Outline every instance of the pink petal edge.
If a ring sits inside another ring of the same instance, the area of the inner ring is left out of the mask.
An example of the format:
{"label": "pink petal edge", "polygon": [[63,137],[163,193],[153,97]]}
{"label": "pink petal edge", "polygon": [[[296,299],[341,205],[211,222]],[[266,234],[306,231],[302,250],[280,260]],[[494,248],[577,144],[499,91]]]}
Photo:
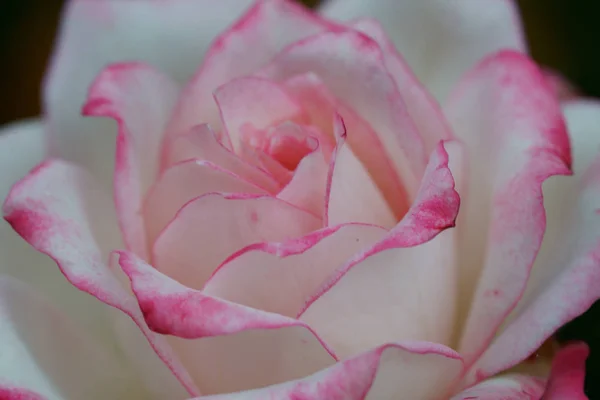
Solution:
{"label": "pink petal edge", "polygon": [[[3,206],[4,217],[14,230],[36,249],[52,258],[68,281],[81,290],[90,294],[106,304],[122,311],[130,317],[143,333],[153,349],[191,395],[197,395],[199,391],[164,339],[154,333],[148,328],[141,312],[131,297],[113,274],[108,265],[104,262],[88,226],[79,223],[72,215],[85,215],[77,189],[71,186],[74,181],[66,185],[60,181],[72,174],[74,179],[88,181],[92,179],[76,167],[59,160],[49,160],[34,168],[29,175],[13,186]],[[60,192],[61,197],[55,197],[46,189],[49,185]],[[49,184],[56,181],[56,185]]]}

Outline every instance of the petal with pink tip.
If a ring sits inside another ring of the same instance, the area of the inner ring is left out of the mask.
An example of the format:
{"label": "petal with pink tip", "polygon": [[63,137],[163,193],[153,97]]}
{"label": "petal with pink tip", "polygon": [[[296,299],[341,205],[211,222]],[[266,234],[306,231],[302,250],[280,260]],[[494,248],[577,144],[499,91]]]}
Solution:
{"label": "petal with pink tip", "polygon": [[432,157],[415,204],[401,222],[380,241],[357,255],[335,272],[326,284],[309,299],[299,318],[311,325],[343,357],[348,356],[385,342],[400,340],[427,340],[449,344],[453,333],[456,272],[454,264],[455,235],[453,231],[437,234],[453,225],[458,212],[459,198],[454,189],[454,181],[448,167],[448,155],[441,143]]}
{"label": "petal with pink tip", "polygon": [[251,245],[236,253],[226,260],[206,283],[202,292],[233,302],[251,307],[292,317],[296,317],[307,299],[319,288],[334,271],[355,254],[379,240],[385,235],[386,231],[380,227],[355,224],[348,224],[324,229],[290,241],[278,243],[260,243]]}
{"label": "petal with pink tip", "polygon": [[[370,136],[368,131],[348,131],[349,141],[357,155],[365,165],[369,167],[369,163],[359,152],[366,152],[366,146],[381,148],[387,156],[386,160],[391,164],[393,176],[401,181],[409,193],[415,193],[427,160],[421,138],[408,112],[396,85],[385,65],[384,56],[378,44],[366,35],[354,30],[349,30],[342,32],[329,32],[316,35],[291,45],[276,56],[258,75],[278,81],[285,81],[294,76],[311,72],[318,76],[335,97],[345,106],[353,110],[369,125],[376,136]],[[353,138],[354,134],[362,137]]]}
{"label": "petal with pink tip", "polygon": [[[130,394],[144,395],[144,389],[136,378],[135,373],[113,348],[97,341],[76,323],[41,296],[32,288],[12,278],[0,277],[0,339],[2,344],[0,354],[0,373],[2,384],[16,387],[27,388],[49,398],[79,398],[92,399],[121,398]],[[5,393],[0,388],[0,399],[20,399],[7,389]],[[24,395],[23,399],[32,398]]]}
{"label": "petal with pink tip", "polygon": [[252,197],[211,193],[195,199],[184,206],[156,240],[153,252],[154,264],[160,271],[191,288],[199,289],[218,266],[230,255],[246,246],[256,242],[286,240],[302,236],[321,227],[321,220],[311,214],[274,197]]}
{"label": "petal with pink tip", "polygon": [[199,123],[207,123],[220,132],[221,127],[217,107],[212,97],[218,87],[239,77],[251,74],[269,61],[284,47],[307,36],[329,29],[336,29],[334,24],[322,19],[295,2],[287,0],[261,0],[245,13],[243,17],[216,39],[208,53],[203,64],[186,88],[178,107],[178,111],[171,127],[171,133],[176,135]]}
{"label": "petal with pink tip", "polygon": [[553,361],[551,374],[545,391],[541,400],[589,400],[584,391],[585,375],[585,366],[589,351],[588,346],[584,343],[578,343],[569,345],[558,352]]}
{"label": "petal with pink tip", "polygon": [[109,239],[119,236],[112,231],[116,228],[116,222],[105,211],[111,209],[110,203],[95,186],[92,178],[79,168],[64,162],[51,160],[37,167],[26,177],[13,187],[4,204],[3,209],[5,218],[19,234],[37,250],[53,258],[66,278],[76,287],[130,316],[142,331],[158,355],[169,367],[191,394],[199,393],[189,376],[162,338],[149,330],[138,307],[105,260],[108,255],[105,247],[110,245]]}
{"label": "petal with pink tip", "polygon": [[516,375],[509,374],[487,380],[463,391],[459,394],[452,397],[450,400],[539,400],[544,392],[545,383],[540,379],[524,375]]}
{"label": "petal with pink tip", "polygon": [[400,343],[383,345],[347,360],[342,361],[331,367],[303,379],[265,388],[238,393],[199,397],[193,400],[260,400],[264,399],[283,400],[303,399],[308,400],[395,400],[399,398],[414,399],[424,399],[441,398],[448,393],[451,386],[461,373],[462,363],[460,356],[449,348],[431,343]]}
{"label": "petal with pink tip", "polygon": [[489,376],[518,363],[530,355],[549,337],[558,329],[566,323],[585,312],[600,296],[600,289],[597,283],[600,279],[600,231],[598,227],[600,222],[600,156],[583,175],[580,189],[568,192],[570,196],[577,194],[578,202],[568,211],[569,217],[562,224],[562,235],[553,242],[543,265],[537,266],[541,271],[536,274],[535,286],[527,292],[516,314],[472,367],[469,379],[476,380]]}
{"label": "petal with pink tip", "polygon": [[266,79],[254,77],[243,77],[231,81],[221,86],[215,91],[214,96],[221,116],[223,128],[230,141],[235,152],[239,152],[241,141],[245,139],[244,131],[245,127],[261,130],[285,121],[302,120],[303,111],[299,104],[290,96],[286,93],[283,87]]}
{"label": "petal with pink tip", "polygon": [[368,35],[378,43],[382,49],[386,66],[391,76],[394,80],[406,105],[408,112],[415,124],[424,143],[426,154],[432,152],[439,141],[451,139],[453,135],[439,104],[432,96],[415,75],[389,38],[378,21],[374,19],[362,18],[352,22],[350,26]]}
{"label": "petal with pink tip", "polygon": [[513,49],[526,52],[526,43],[516,2],[509,0],[458,0],[449,2],[445,0],[411,1],[382,0],[373,3],[360,0],[330,0],[325,2],[321,12],[326,16],[347,21],[360,17],[371,17],[381,22],[398,50],[405,58],[418,77],[438,100],[444,100],[456,82],[463,73],[485,56],[503,49]]}
{"label": "petal with pink tip", "polygon": [[472,363],[485,349],[508,314],[515,306],[525,287],[531,267],[538,253],[546,225],[541,185],[549,176],[570,174],[570,148],[561,111],[555,97],[537,66],[524,55],[513,51],[502,51],[485,59],[461,81],[446,108],[446,113],[458,138],[464,142],[471,168],[468,177],[468,189],[463,197],[463,212],[458,224],[462,239],[459,248],[460,279],[459,298],[460,321],[465,321],[459,347],[467,363]]}
{"label": "petal with pink tip", "polygon": [[307,211],[323,219],[326,200],[325,197],[329,165],[326,161],[323,153],[319,148],[302,159],[294,172],[293,178],[281,191],[276,197]]}
{"label": "petal with pink tip", "polygon": [[193,159],[210,162],[264,189],[270,193],[277,193],[280,189],[280,185],[276,180],[260,169],[255,166],[250,164],[222,145],[218,140],[214,132],[208,125],[200,125],[191,129],[187,134],[178,136],[165,144],[163,164],[163,170],[184,161],[188,161]]}
{"label": "petal with pink tip", "polygon": [[218,34],[239,17],[253,0],[220,0],[208,7],[202,2],[158,1],[73,1],[67,2],[54,52],[43,90],[44,112],[48,122],[48,135],[52,154],[86,166],[108,188],[112,185],[114,162],[114,134],[116,130],[110,122],[80,117],[80,109],[86,98],[89,86],[100,71],[108,64],[125,60],[136,60],[152,64],[182,85],[189,79],[200,64],[209,45]]}
{"label": "petal with pink tip", "polygon": [[159,172],[159,155],[165,129],[178,96],[178,87],[166,76],[149,66],[142,63],[122,63],[112,65],[104,69],[91,86],[87,100],[82,112],[86,116],[108,117],[115,120],[118,125],[114,187],[116,209],[119,217],[119,223],[127,247],[143,257],[147,256],[144,220],[139,212],[143,197]]}
{"label": "petal with pink tip", "polygon": [[190,200],[208,193],[218,192],[256,194],[268,194],[265,190],[208,161],[188,160],[175,165],[164,172],[151,188],[145,200],[143,207],[147,239],[151,246],[162,231],[175,216],[178,211]]}
{"label": "petal with pink tip", "polygon": [[7,400],[47,400],[47,398],[39,394],[27,389],[17,387],[13,387],[5,385],[0,385],[0,398]]}
{"label": "petal with pink tip", "polygon": [[[203,393],[213,393],[217,391],[240,390],[277,383],[300,377],[330,365],[336,360],[306,325],[294,319],[229,302],[186,287],[167,277],[131,253],[123,252],[119,254],[121,267],[131,280],[132,287],[149,326],[155,331],[179,337],[174,343],[174,347],[178,348],[190,371],[198,383]],[[249,357],[248,352],[261,352],[259,357]],[[217,352],[213,358],[209,352]]]}

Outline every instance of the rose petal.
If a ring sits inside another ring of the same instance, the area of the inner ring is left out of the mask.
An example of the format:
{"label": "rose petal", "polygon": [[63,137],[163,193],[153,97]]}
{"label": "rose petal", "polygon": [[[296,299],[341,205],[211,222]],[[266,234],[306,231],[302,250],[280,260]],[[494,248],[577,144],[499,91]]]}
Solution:
{"label": "rose petal", "polygon": [[293,98],[286,93],[284,88],[277,84],[266,79],[254,77],[243,77],[231,81],[221,86],[215,91],[214,96],[220,112],[223,128],[230,141],[235,152],[239,152],[245,126],[261,130],[285,121],[298,119],[302,117],[302,108]]}
{"label": "rose petal", "polygon": [[[392,228],[396,223],[396,216],[391,208],[391,204],[387,202],[383,195],[367,171],[351,149],[346,140],[345,131],[340,137],[333,155],[326,184],[326,226],[333,226],[338,224],[355,222],[379,225],[385,228]],[[392,200],[400,204],[402,209],[407,199],[403,196]]]}
{"label": "rose petal", "polygon": [[199,125],[186,134],[178,136],[168,143],[166,145],[164,168],[165,169],[181,162],[193,159],[210,162],[264,189],[268,192],[274,194],[280,190],[280,184],[271,176],[255,166],[250,164],[222,145],[218,140],[214,132],[208,125]]}
{"label": "rose petal", "polygon": [[395,400],[399,398],[414,399],[425,399],[440,398],[448,392],[449,387],[461,372],[462,363],[459,355],[445,347],[429,343],[418,343],[410,344],[400,343],[384,345],[339,363],[325,370],[303,379],[261,389],[238,393],[199,397],[193,400],[259,400],[263,399],[284,400],[304,399],[309,400]]}
{"label": "rose petal", "polygon": [[276,197],[280,199],[294,205],[323,219],[326,200],[326,191],[328,172],[329,166],[321,149],[317,149],[302,159],[294,172],[293,178],[281,191]]}
{"label": "rose petal", "polygon": [[462,217],[458,224],[462,237],[459,253],[461,269],[460,286],[460,321],[466,321],[460,340],[459,348],[468,364],[473,362],[490,342],[499,326],[516,304],[525,287],[531,266],[537,255],[545,228],[545,219],[541,189],[542,182],[550,176],[569,174],[570,159],[569,142],[558,103],[537,67],[525,55],[512,51],[502,51],[484,60],[461,81],[448,104],[446,112],[457,136],[465,144],[471,166]]}
{"label": "rose petal", "polygon": [[[391,177],[401,181],[409,194],[415,193],[426,164],[426,156],[420,136],[407,112],[406,107],[398,90],[385,65],[381,49],[376,42],[358,31],[350,30],[341,32],[330,32],[319,34],[293,44],[289,46],[275,57],[273,61],[258,74],[277,81],[285,81],[294,76],[311,72],[317,75],[336,98],[347,107],[354,110],[373,130],[348,131],[349,142],[357,155],[374,177],[379,175],[371,171],[384,161],[391,165]],[[372,153],[380,147],[388,157],[377,160]],[[400,198],[399,193],[392,198]],[[370,136],[373,131],[377,136]],[[402,189],[396,187],[396,192]]]}
{"label": "rose petal", "polygon": [[145,194],[159,172],[159,156],[164,132],[178,95],[178,89],[175,83],[158,71],[142,63],[123,63],[112,65],[104,69],[91,86],[88,98],[82,113],[89,116],[110,117],[118,124],[114,186],[116,208],[119,218],[119,224],[128,248],[146,258],[147,254],[144,221],[142,215],[138,212]]}
{"label": "rose petal", "polygon": [[300,238],[280,243],[259,243],[251,245],[236,253],[226,260],[206,283],[202,292],[233,302],[255,308],[292,317],[296,316],[306,301],[326,280],[332,273],[353,255],[382,238],[386,231],[380,227],[355,224],[347,224],[316,231]]}
{"label": "rose petal", "polygon": [[[333,151],[333,144],[339,134],[335,132],[337,118],[343,119],[343,125],[347,133],[346,138],[348,145],[364,165],[361,170],[367,168],[371,180],[375,183],[378,189],[388,202],[396,215],[401,215],[405,213],[408,206],[405,202],[397,200],[408,197],[405,190],[376,134],[370,126],[352,109],[343,104],[340,100],[336,99],[318,76],[311,72],[293,76],[284,81],[287,92],[294,96],[304,109],[310,124],[318,128],[326,137],[321,141],[329,145]],[[330,153],[328,147],[326,153]]]}
{"label": "rose petal", "polygon": [[42,396],[39,394],[29,390],[21,388],[12,387],[4,385],[0,385],[0,398],[7,400],[46,400],[46,397]]}
{"label": "rose petal", "polygon": [[486,380],[478,384],[463,391],[459,394],[451,398],[451,400],[524,400],[540,399],[544,391],[544,382],[540,379],[524,375],[509,374]]}
{"label": "rose petal", "polygon": [[184,205],[191,200],[208,193],[219,192],[257,194],[268,194],[265,190],[208,161],[188,160],[175,165],[164,172],[149,191],[144,203],[143,212],[145,220],[147,240],[152,245],[162,231]]}
{"label": "rose petal", "polygon": [[[48,398],[78,398],[95,399],[118,398],[132,394],[143,395],[144,389],[136,379],[131,367],[125,363],[114,349],[93,339],[87,332],[50,304],[32,288],[12,278],[0,277],[0,338],[2,345],[0,356],[0,373],[3,383],[32,390]],[[5,396],[0,391],[0,398],[20,398]]]}
{"label": "rose petal", "polygon": [[198,2],[186,2],[124,1],[97,2],[93,1],[70,1],[65,10],[63,21],[43,92],[45,113],[48,119],[50,141],[52,154],[84,165],[97,176],[101,177],[106,189],[112,185],[113,170],[114,136],[109,133],[116,131],[110,123],[80,117],[80,107],[85,101],[88,88],[100,70],[108,64],[125,60],[136,60],[149,63],[182,83],[189,78],[200,63],[207,48],[217,34],[238,17],[252,0],[223,0],[208,7]]}
{"label": "rose petal", "polygon": [[230,196],[213,193],[195,199],[184,206],[156,240],[153,252],[153,259],[156,267],[167,275],[191,288],[199,289],[218,266],[232,253],[255,242],[286,240],[301,236],[321,226],[321,221],[311,214],[273,197],[250,197]]}
{"label": "rose petal", "polygon": [[170,340],[178,349],[203,393],[210,393],[253,388],[299,378],[332,364],[335,360],[322,345],[319,339],[302,323],[293,319],[257,310],[209,296],[181,285],[162,274],[130,253],[122,252],[120,256],[120,264],[129,277],[147,322],[155,331],[176,336],[180,338],[202,340]]}
{"label": "rose petal", "polygon": [[106,257],[105,248],[111,246],[111,239],[115,240],[119,235],[114,233],[117,220],[105,211],[111,210],[110,203],[95,186],[90,176],[80,169],[62,161],[49,161],[35,168],[29,175],[14,186],[10,192],[3,207],[5,218],[19,234],[37,250],[53,258],[69,282],[79,289],[90,294],[105,303],[128,314],[143,332],[158,355],[169,367],[191,394],[197,393],[195,386],[168,346],[161,338],[150,331],[144,321],[141,312],[128,292],[124,289],[104,258]]}
{"label": "rose petal", "polygon": [[[549,215],[549,233],[544,240],[544,248],[535,264],[527,290],[519,305],[502,331],[473,367],[470,378],[475,379],[491,375],[513,365],[529,356],[549,337],[559,328],[584,312],[600,297],[600,289],[597,284],[600,277],[600,230],[598,226],[600,219],[600,157],[597,152],[600,141],[597,137],[591,138],[590,132],[598,133],[598,125],[589,124],[594,119],[571,119],[570,127],[577,155],[581,155],[575,178],[549,181],[543,190],[546,195],[560,193],[558,198],[547,197],[550,202],[557,201],[560,206],[549,209],[556,212]],[[600,117],[600,109],[596,107],[591,108],[581,105],[581,110],[574,107],[570,111],[587,111],[593,114],[576,112],[570,116],[586,117]],[[587,169],[582,171],[587,165],[590,153],[596,153],[596,160]],[[591,139],[586,143],[586,137]]]}
{"label": "rose petal", "polygon": [[439,232],[453,225],[458,211],[458,196],[454,189],[454,182],[448,167],[448,155],[441,143],[429,164],[418,199],[405,218],[381,241],[354,257],[337,271],[327,283],[309,299],[300,319],[312,326],[343,357],[348,356],[385,342],[399,340],[427,340],[449,344],[453,332],[456,271],[454,267],[455,236],[451,231],[435,237]]}
{"label": "rose petal", "polygon": [[352,27],[366,34],[378,43],[382,50],[386,67],[394,80],[406,105],[408,112],[415,124],[424,143],[426,154],[431,153],[440,140],[452,139],[453,135],[439,105],[429,92],[417,78],[384,30],[380,23],[375,19],[363,18],[351,22]]}
{"label": "rose petal", "polygon": [[349,20],[359,17],[372,17],[381,22],[399,51],[403,55],[418,77],[438,100],[444,100],[454,84],[465,71],[482,58],[501,49],[511,49],[526,51],[526,44],[516,4],[508,0],[485,0],[481,1],[463,0],[448,2],[444,0],[425,1],[406,1],[384,0],[372,4],[361,0],[328,0],[324,5],[321,11],[325,16],[343,20]]}
{"label": "rose petal", "polygon": [[220,130],[219,114],[212,96],[218,87],[238,77],[249,75],[266,63],[285,46],[313,34],[333,27],[333,24],[321,19],[295,2],[284,0],[263,0],[257,2],[231,27],[219,36],[210,49],[203,64],[189,84],[179,105],[177,114],[173,121],[171,133],[176,135],[197,124],[208,123],[216,130]]}
{"label": "rose petal", "polygon": [[541,400],[586,400],[589,398],[584,394],[585,371],[585,362],[588,356],[589,352],[588,346],[584,343],[579,343],[570,345],[563,349],[555,356],[549,381],[545,393]]}

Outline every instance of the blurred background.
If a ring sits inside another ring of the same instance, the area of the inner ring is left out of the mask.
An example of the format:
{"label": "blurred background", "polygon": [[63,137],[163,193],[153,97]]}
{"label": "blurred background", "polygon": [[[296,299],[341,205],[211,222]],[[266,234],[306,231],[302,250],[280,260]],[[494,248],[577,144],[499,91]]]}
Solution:
{"label": "blurred background", "polygon": [[[64,0],[0,0],[0,87],[2,91],[0,98],[0,125],[13,120],[35,115],[40,112],[40,85],[51,50],[58,23],[59,15]],[[600,98],[600,2],[592,0],[519,0],[519,4],[532,54],[539,63],[552,68],[566,77],[585,95]],[[584,315],[561,330],[558,335],[558,340],[565,341],[578,339],[587,341],[592,346],[592,354],[588,361],[588,374],[585,387],[591,400],[600,399],[600,304],[596,304]],[[305,5],[315,6],[319,1],[304,0]],[[421,0],[396,0],[401,1],[425,1]]]}

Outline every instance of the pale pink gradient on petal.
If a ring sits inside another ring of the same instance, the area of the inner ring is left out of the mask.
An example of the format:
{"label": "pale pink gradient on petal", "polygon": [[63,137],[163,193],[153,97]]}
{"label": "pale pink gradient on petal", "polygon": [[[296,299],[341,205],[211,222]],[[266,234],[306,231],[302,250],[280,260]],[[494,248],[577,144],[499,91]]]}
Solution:
{"label": "pale pink gradient on petal", "polygon": [[290,96],[286,93],[284,87],[265,79],[254,77],[243,77],[228,82],[217,89],[214,94],[221,115],[223,130],[230,140],[234,151],[239,153],[240,147],[240,142],[244,140],[245,129],[251,129],[262,130],[285,121],[301,121],[303,116],[302,107]]}
{"label": "pale pink gradient on petal", "polygon": [[197,289],[201,288],[217,267],[231,254],[250,244],[267,241],[286,240],[302,236],[321,227],[321,220],[309,213],[274,197],[255,197],[211,193],[195,199],[184,206],[156,240],[153,250],[154,265],[162,272],[187,286]]}
{"label": "pale pink gradient on petal", "polygon": [[196,160],[188,160],[175,165],[166,170],[150,189],[144,202],[143,210],[146,226],[146,233],[148,242],[151,248],[154,242],[180,209],[190,200],[208,193],[218,192],[256,194],[255,195],[268,194],[265,190],[242,178],[212,162]]}
{"label": "pale pink gradient on petal", "polygon": [[193,400],[260,400],[264,399],[283,400],[305,399],[310,400],[395,400],[399,398],[414,399],[423,399],[442,398],[447,394],[451,386],[462,370],[462,361],[457,353],[446,347],[430,343],[393,343],[383,345],[347,360],[342,361],[331,367],[306,378],[270,387],[245,392],[199,397]]}
{"label": "pale pink gradient on petal", "polygon": [[328,173],[328,164],[321,149],[316,149],[301,160],[296,169],[292,179],[281,191],[276,197],[296,206],[324,219],[324,214],[326,199],[326,189]]}
{"label": "pale pink gradient on petal", "polygon": [[545,382],[541,379],[524,375],[514,375],[510,374],[486,380],[478,384],[463,391],[457,395],[453,396],[450,400],[539,400],[544,392]]}
{"label": "pale pink gradient on petal", "polygon": [[84,166],[108,189],[113,184],[115,125],[110,122],[80,116],[80,107],[85,101],[89,87],[97,75],[106,65],[127,60],[137,60],[152,65],[180,84],[185,83],[194,73],[214,38],[238,18],[253,1],[249,0],[219,0],[208,7],[201,1],[76,1],[60,2],[65,5],[60,28],[50,65],[44,81],[43,94],[44,115],[47,122],[46,133],[52,156],[63,158]]}
{"label": "pale pink gradient on petal", "polygon": [[25,178],[14,186],[4,204],[3,211],[5,218],[19,234],[37,250],[53,258],[66,278],[79,289],[120,310],[129,315],[142,331],[155,351],[192,395],[199,393],[188,374],[163,338],[150,331],[139,308],[133,298],[121,284],[105,259],[108,255],[102,254],[95,237],[100,233],[94,230],[87,213],[100,212],[92,207],[95,201],[99,201],[99,194],[93,183],[93,179],[80,169],[64,162],[50,160],[38,166]]}
{"label": "pale pink gradient on petal", "polygon": [[583,175],[579,187],[569,193],[579,199],[570,210],[565,210],[570,216],[565,223],[560,241],[553,243],[554,249],[544,268],[554,272],[536,282],[537,288],[522,299],[519,312],[504,328],[473,366],[468,377],[468,381],[481,379],[511,367],[529,356],[549,337],[561,326],[585,312],[600,296],[600,288],[597,283],[600,279],[600,231],[598,227],[600,222],[600,155]]}
{"label": "pale pink gradient on petal", "polygon": [[206,55],[205,60],[186,88],[178,107],[178,111],[171,125],[171,134],[178,134],[195,125],[208,122],[218,132],[221,128],[218,111],[212,96],[213,92],[220,86],[236,78],[251,74],[269,61],[284,47],[303,38],[319,32],[331,29],[338,29],[334,23],[325,20],[295,2],[287,0],[260,0],[236,23],[217,38]]}
{"label": "pale pink gradient on petal", "polygon": [[465,144],[470,165],[469,182],[458,227],[462,237],[458,261],[461,266],[460,287],[460,323],[465,320],[459,347],[467,363],[471,364],[488,346],[502,322],[517,303],[526,285],[532,265],[538,253],[546,225],[542,196],[542,184],[549,176],[570,174],[571,160],[569,142],[558,102],[537,66],[524,55],[513,51],[502,51],[486,58],[463,78],[446,106],[446,113],[457,137]]}
{"label": "pale pink gradient on petal", "polygon": [[[459,198],[454,188],[454,181],[448,166],[448,156],[442,143],[437,148],[430,161],[415,204],[395,228],[379,242],[359,253],[336,271],[326,283],[307,302],[299,317],[313,326],[342,355],[347,356],[384,342],[394,340],[415,340],[423,338],[448,343],[452,334],[454,313],[451,306],[456,301],[452,282],[456,280],[456,272],[453,267],[454,257],[454,237],[451,231],[436,237],[441,231],[453,226],[458,212]],[[430,302],[422,299],[423,293],[439,296]],[[397,315],[392,321],[384,316]],[[357,333],[352,335],[346,335],[350,331]]]}
{"label": "pale pink gradient on petal", "polygon": [[356,224],[347,224],[323,229],[299,238],[284,242],[269,242],[253,244],[237,252],[224,262],[207,282],[203,289],[204,293],[228,300],[236,303],[295,318],[307,299],[325,282],[328,277],[350,257],[379,240],[385,235],[386,231],[380,227]]}
{"label": "pale pink gradient on petal", "polygon": [[119,222],[127,247],[143,257],[147,256],[144,220],[140,212],[143,197],[159,172],[159,157],[163,134],[178,96],[178,88],[175,83],[158,71],[143,63],[123,63],[112,65],[104,69],[91,86],[87,100],[82,110],[83,115],[113,118],[118,125],[118,132],[116,146],[116,160],[114,182],[114,193]]}
{"label": "pale pink gradient on petal", "polygon": [[350,21],[356,18],[370,17],[378,20],[385,29],[395,46],[427,89],[440,101],[445,101],[452,88],[463,73],[485,56],[503,49],[513,49],[518,51],[527,52],[527,45],[516,2],[512,0],[439,0],[417,1],[380,0],[371,2],[363,0],[328,0],[322,3],[321,13],[327,17],[345,21]]}
{"label": "pale pink gradient on petal", "polygon": [[[326,222],[329,227],[343,223],[357,222],[378,225],[389,229],[396,224],[397,218],[392,209],[362,163],[358,159],[346,141],[347,136],[345,133],[338,138],[338,142],[331,161],[331,170],[328,176],[327,187],[327,207]],[[406,204],[407,199],[403,197],[389,200],[396,202],[400,205]]]}
{"label": "pale pink gradient on petal", "polygon": [[[120,252],[120,265],[130,278],[132,287],[147,322],[154,331],[183,338],[176,342],[188,367],[204,393],[227,390],[240,390],[297,378],[331,365],[336,359],[309,327],[297,320],[279,315],[258,310],[216,298],[188,288],[165,276],[131,253]],[[236,367],[220,369],[214,366],[237,359],[239,364],[251,363],[251,368],[256,372],[245,371],[245,376],[237,376]],[[215,359],[204,354],[208,338],[220,336],[221,344],[216,345],[223,354]],[[250,348],[264,352],[262,357],[248,359],[248,352]],[[240,342],[249,348],[244,351],[236,351]],[[230,348],[221,347],[229,341]],[[217,372],[221,377],[214,379]]]}
{"label": "pale pink gradient on petal", "polygon": [[429,154],[435,147],[440,140],[452,139],[453,135],[439,104],[435,99],[418,79],[389,38],[381,25],[376,19],[362,18],[349,23],[351,27],[365,33],[377,42],[382,48],[385,64],[391,76],[394,80],[406,105],[408,112],[415,124],[424,143],[426,153]]}
{"label": "pale pink gradient on petal", "polygon": [[274,178],[264,171],[249,163],[228,149],[219,142],[215,133],[208,125],[200,125],[191,129],[187,134],[178,136],[166,143],[164,148],[165,156],[163,163],[163,170],[181,162],[192,160],[208,161],[264,189],[268,192],[273,194],[279,192],[280,188],[279,184]]}
{"label": "pale pink gradient on petal", "polygon": [[552,369],[546,390],[541,400],[586,400],[589,398],[584,394],[585,372],[585,366],[589,351],[588,346],[584,343],[578,343],[569,345],[558,352],[555,357],[552,364]]}
{"label": "pale pink gradient on petal", "polygon": [[[400,180],[409,194],[416,192],[420,178],[425,168],[427,156],[424,151],[422,140],[408,113],[405,105],[394,81],[385,66],[383,54],[378,44],[366,35],[354,30],[348,30],[344,32],[329,32],[320,34],[292,44],[276,56],[270,64],[258,74],[278,81],[285,81],[294,76],[311,72],[317,75],[336,98],[346,106],[354,110],[372,129],[376,136],[369,136],[369,131],[348,132],[349,140],[358,158],[368,167],[374,160],[368,157],[374,149],[383,148],[393,172],[389,177]],[[352,134],[364,136],[352,139]],[[401,191],[402,187],[396,187],[396,192]],[[389,190],[394,188],[391,184]]]}

